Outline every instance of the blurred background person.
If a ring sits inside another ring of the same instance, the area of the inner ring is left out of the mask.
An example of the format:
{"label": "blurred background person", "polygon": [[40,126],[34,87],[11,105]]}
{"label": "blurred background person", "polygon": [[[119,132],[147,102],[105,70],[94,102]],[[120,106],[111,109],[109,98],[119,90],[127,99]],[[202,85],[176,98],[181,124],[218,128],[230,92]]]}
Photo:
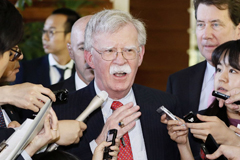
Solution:
{"label": "blurred background person", "polygon": [[15,84],[26,82],[30,82],[36,84],[41,84],[46,87],[64,80],[68,78],[75,73],[75,68],[73,60],[72,61],[70,57],[67,49],[67,45],[70,41],[71,31],[72,26],[80,17],[76,12],[70,9],[66,8],[61,8],[52,12],[52,14],[46,19],[42,33],[42,41],[44,50],[47,55],[39,58],[21,63],[21,67],[16,79]]}
{"label": "blurred background person", "polygon": [[56,84],[49,87],[52,90],[68,89],[69,92],[75,91],[82,88],[87,86],[92,80],[94,77],[94,73],[92,68],[87,64],[85,59],[84,56],[84,37],[85,29],[87,25],[88,22],[92,16],[90,15],[81,18],[75,22],[72,28],[71,33],[71,43],[67,43],[68,47],[69,54],[71,58],[75,63],[76,72],[70,78]]}

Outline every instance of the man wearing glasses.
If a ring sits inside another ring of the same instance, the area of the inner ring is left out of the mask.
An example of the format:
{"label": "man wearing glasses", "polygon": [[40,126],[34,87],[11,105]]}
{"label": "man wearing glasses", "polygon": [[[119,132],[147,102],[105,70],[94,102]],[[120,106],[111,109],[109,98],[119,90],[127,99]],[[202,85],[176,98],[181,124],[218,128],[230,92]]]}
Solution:
{"label": "man wearing glasses", "polygon": [[118,160],[148,160],[166,160],[179,159],[178,151],[174,142],[169,138],[166,127],[160,123],[160,116],[156,111],[158,107],[163,105],[175,114],[180,115],[177,110],[177,100],[171,95],[158,90],[135,84],[134,83],[138,68],[142,63],[145,51],[146,37],[146,31],[143,23],[126,12],[114,10],[104,10],[93,15],[89,22],[85,31],[84,54],[85,59],[89,65],[93,68],[95,77],[93,81],[88,86],[73,93],[69,94],[68,103],[64,104],[55,104],[53,107],[59,119],[75,119],[85,109],[96,94],[103,90],[107,92],[109,96],[106,102],[92,113],[87,119],[86,123],[88,127],[86,131],[81,139],[79,144],[69,146],[65,149],[77,156],[82,160],[86,160],[91,159],[93,151],[97,145],[106,140],[106,135],[110,129],[118,129],[117,138],[121,139],[120,150],[118,156]]}
{"label": "man wearing glasses", "polygon": [[67,49],[67,45],[70,41],[71,29],[72,25],[80,18],[76,12],[66,8],[62,8],[54,11],[52,13],[46,20],[42,32],[42,41],[44,50],[47,55],[33,60],[21,63],[21,67],[16,79],[15,83],[17,84],[25,82],[29,82],[37,84],[41,84],[46,87],[64,80],[70,77],[75,72],[74,61],[70,57]]}

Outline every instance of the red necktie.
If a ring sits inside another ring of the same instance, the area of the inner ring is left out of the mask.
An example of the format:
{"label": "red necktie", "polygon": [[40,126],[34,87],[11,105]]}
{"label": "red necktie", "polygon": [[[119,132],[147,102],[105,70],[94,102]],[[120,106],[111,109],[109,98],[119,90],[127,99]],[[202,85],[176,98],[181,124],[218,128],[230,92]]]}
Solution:
{"label": "red necktie", "polygon": [[6,126],[3,115],[2,110],[1,108],[0,110],[0,127],[5,128],[6,128]]}
{"label": "red necktie", "polygon": [[[125,144],[125,145],[124,147],[121,140],[120,143],[120,150],[118,156],[118,160],[133,160],[133,156],[132,152],[131,145],[129,137],[128,132],[124,134],[123,137]],[[114,110],[115,110],[120,107],[124,105],[121,102],[117,101],[113,101],[112,106],[111,104],[111,109]]]}

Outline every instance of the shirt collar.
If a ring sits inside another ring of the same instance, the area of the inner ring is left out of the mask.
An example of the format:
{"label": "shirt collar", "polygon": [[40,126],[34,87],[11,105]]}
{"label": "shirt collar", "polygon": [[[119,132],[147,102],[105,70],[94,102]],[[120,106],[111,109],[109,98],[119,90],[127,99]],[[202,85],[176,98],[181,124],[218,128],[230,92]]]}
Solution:
{"label": "shirt collar", "polygon": [[48,57],[49,59],[49,65],[52,66],[56,66],[62,69],[67,69],[65,68],[72,69],[73,68],[74,62],[72,59],[69,61],[70,62],[65,65],[61,65],[57,63],[59,62],[55,61],[56,60],[52,57],[54,56],[50,53]]}
{"label": "shirt collar", "polygon": [[75,82],[76,90],[78,90],[87,86],[79,77],[76,71],[75,73]]}
{"label": "shirt collar", "polygon": [[208,81],[212,79],[214,74],[215,74],[215,67],[214,67],[210,64],[207,62],[207,65],[205,75],[206,81]]}

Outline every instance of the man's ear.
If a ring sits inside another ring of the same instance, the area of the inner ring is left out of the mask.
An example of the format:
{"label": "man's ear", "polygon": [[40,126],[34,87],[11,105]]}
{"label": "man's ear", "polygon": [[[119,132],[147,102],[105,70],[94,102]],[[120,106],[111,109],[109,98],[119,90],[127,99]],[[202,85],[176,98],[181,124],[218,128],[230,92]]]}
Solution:
{"label": "man's ear", "polygon": [[139,55],[138,66],[139,67],[142,63],[145,51],[145,46],[141,46],[141,47],[138,57]]}
{"label": "man's ear", "polygon": [[94,69],[95,67],[93,61],[94,61],[94,57],[92,55],[90,51],[84,50],[84,57],[89,66]]}
{"label": "man's ear", "polygon": [[74,56],[71,45],[70,43],[67,43],[67,48],[71,59],[75,61],[74,58]]}

